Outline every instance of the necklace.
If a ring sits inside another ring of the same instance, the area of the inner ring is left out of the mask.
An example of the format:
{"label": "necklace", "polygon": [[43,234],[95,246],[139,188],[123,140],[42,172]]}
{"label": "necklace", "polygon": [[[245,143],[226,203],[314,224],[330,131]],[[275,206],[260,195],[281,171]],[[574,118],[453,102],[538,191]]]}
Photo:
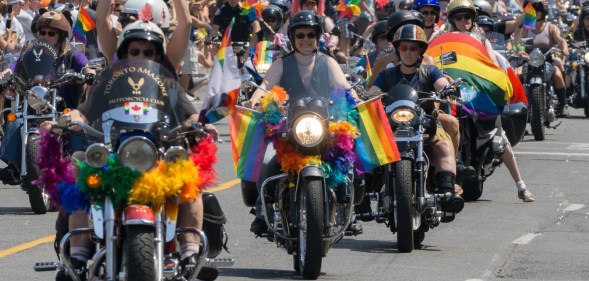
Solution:
{"label": "necklace", "polygon": [[[402,72],[401,73],[404,79],[408,82],[409,85],[413,87],[413,85],[417,77],[417,72],[416,72],[412,74],[407,74],[407,75]],[[411,79],[407,78],[410,77],[411,77]]]}

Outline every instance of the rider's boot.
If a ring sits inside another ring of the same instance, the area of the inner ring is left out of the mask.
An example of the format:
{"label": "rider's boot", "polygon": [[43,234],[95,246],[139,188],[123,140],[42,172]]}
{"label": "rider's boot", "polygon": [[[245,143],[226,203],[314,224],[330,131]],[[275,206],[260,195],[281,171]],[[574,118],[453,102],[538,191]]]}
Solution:
{"label": "rider's boot", "polygon": [[10,163],[7,167],[0,169],[0,180],[3,184],[10,185],[18,185],[21,183],[20,176],[20,172],[18,168],[14,164]]}
{"label": "rider's boot", "polygon": [[566,88],[561,88],[563,89],[555,89],[555,94],[557,95],[558,103],[558,104],[555,109],[556,116],[561,118],[565,118],[569,117],[568,105],[566,103]]}
{"label": "rider's boot", "polygon": [[[75,274],[78,276],[81,281],[86,281],[87,277],[86,262],[81,261],[75,258],[71,259],[72,266],[74,269]],[[68,273],[65,268],[63,268],[58,271],[55,281],[73,281],[73,280]]]}
{"label": "rider's boot", "polygon": [[455,175],[448,171],[442,171],[436,173],[436,181],[439,194],[446,194],[442,202],[442,210],[446,212],[458,213],[462,210],[464,206],[464,202],[463,198],[455,193],[455,185],[454,187],[455,179]]}
{"label": "rider's boot", "polygon": [[[184,274],[184,278],[189,278],[193,271],[196,267],[198,259],[198,253],[192,255],[181,260],[180,264]],[[215,280],[218,276],[218,269],[214,267],[202,266],[200,270],[197,275],[197,279],[206,281],[211,280]]]}

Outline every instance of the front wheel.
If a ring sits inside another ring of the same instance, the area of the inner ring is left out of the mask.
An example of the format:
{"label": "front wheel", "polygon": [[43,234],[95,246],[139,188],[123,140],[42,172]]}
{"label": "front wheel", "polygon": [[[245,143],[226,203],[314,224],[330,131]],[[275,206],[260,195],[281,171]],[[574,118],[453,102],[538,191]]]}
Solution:
{"label": "front wheel", "polygon": [[27,191],[31,208],[35,214],[45,214],[49,210],[50,204],[49,196],[44,191],[42,186],[37,184],[32,183],[39,178],[39,173],[36,164],[36,162],[39,157],[39,152],[40,148],[37,142],[41,139],[41,135],[32,134],[27,137],[26,154],[25,160],[26,162],[26,171],[27,173],[22,182],[24,189]]}
{"label": "front wheel", "polygon": [[298,205],[298,226],[299,230],[298,245],[298,253],[296,254],[294,262],[295,270],[299,272],[304,279],[309,279],[314,280],[318,278],[320,274],[322,262],[322,235],[324,226],[323,221],[323,183],[321,178],[306,178],[304,186],[300,189]]}
{"label": "front wheel", "polygon": [[583,100],[584,107],[584,111],[585,117],[588,117],[589,119],[589,98],[586,97],[584,101]]}
{"label": "front wheel", "polygon": [[154,257],[155,251],[155,246],[153,228],[149,226],[133,225],[126,228],[126,240],[125,251],[128,274],[128,280],[149,281],[155,281],[155,261]]}
{"label": "front wheel", "polygon": [[531,126],[532,132],[536,141],[541,141],[545,139],[545,124],[546,120],[545,115],[546,100],[544,87],[540,86],[532,86],[531,91],[530,89],[531,95]]}
{"label": "front wheel", "polygon": [[415,192],[413,177],[412,161],[404,159],[395,163],[394,162],[395,176],[393,185],[396,204],[395,215],[396,213],[395,219],[397,234],[397,242],[398,250],[403,253],[412,252],[414,248],[414,239],[413,232],[415,209],[414,198]]}

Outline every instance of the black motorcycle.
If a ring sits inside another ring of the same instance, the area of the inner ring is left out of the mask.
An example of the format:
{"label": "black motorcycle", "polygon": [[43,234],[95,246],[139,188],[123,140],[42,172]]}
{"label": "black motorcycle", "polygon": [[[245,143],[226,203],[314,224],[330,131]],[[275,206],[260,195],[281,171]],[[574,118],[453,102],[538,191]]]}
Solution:
{"label": "black motorcycle", "polygon": [[589,50],[585,44],[576,43],[568,40],[569,45],[572,49],[571,56],[566,68],[567,73],[567,77],[570,77],[572,81],[572,93],[568,99],[568,104],[575,108],[583,108],[585,116],[589,118],[589,101],[588,97],[589,89],[589,76]]}

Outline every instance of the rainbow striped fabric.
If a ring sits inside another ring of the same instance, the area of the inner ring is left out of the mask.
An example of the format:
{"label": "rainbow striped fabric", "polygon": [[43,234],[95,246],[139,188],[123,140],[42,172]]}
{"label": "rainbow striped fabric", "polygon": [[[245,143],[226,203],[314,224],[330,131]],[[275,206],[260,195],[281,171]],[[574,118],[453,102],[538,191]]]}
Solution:
{"label": "rainbow striped fabric", "polygon": [[93,30],[96,26],[94,21],[90,15],[88,13],[85,8],[83,8],[79,10],[77,20],[73,29],[73,35],[79,42],[86,43],[86,33],[91,30]]}
{"label": "rainbow striped fabric", "polygon": [[256,52],[253,59],[253,63],[255,67],[257,67],[261,65],[270,65],[272,64],[274,51],[268,49],[269,46],[272,45],[272,42],[265,40],[264,41],[258,42],[256,46]]}
{"label": "rainbow striped fabric", "polygon": [[370,81],[370,80],[372,76],[372,72],[371,68],[370,61],[367,54],[365,55],[366,67],[365,69],[366,73],[366,81]]}
{"label": "rainbow striped fabric", "polygon": [[453,78],[463,78],[468,82],[469,88],[463,86],[461,94],[463,101],[463,109],[468,116],[483,119],[493,119],[503,111],[503,107],[513,95],[513,89],[508,75],[491,60],[484,45],[477,39],[466,33],[458,33],[454,32],[440,35],[430,42],[426,53],[431,56],[437,61],[444,52],[455,51],[457,56],[457,63],[446,65],[442,65],[438,62],[437,66]]}
{"label": "rainbow striped fabric", "polygon": [[243,180],[257,182],[260,176],[265,152],[268,144],[268,140],[265,136],[266,125],[262,120],[262,113],[238,106],[237,105],[229,119],[229,127],[232,150],[234,165],[237,177]]}
{"label": "rainbow striped fabric", "polygon": [[222,68],[223,68],[226,55],[226,52],[233,52],[231,38],[232,27],[233,27],[236,18],[232,18],[229,27],[226,28],[224,35],[222,39],[221,44],[217,53],[217,58],[221,67]]}
{"label": "rainbow striped fabric", "polygon": [[358,156],[360,164],[357,169],[363,171],[370,171],[377,167],[397,161],[401,159],[397,146],[395,138],[391,128],[386,120],[388,120],[386,115],[380,98],[376,98],[360,104],[357,107],[359,114],[359,122],[360,137],[356,138],[355,146]]}
{"label": "rainbow striped fabric", "polygon": [[531,0],[526,6],[524,10],[524,15],[523,28],[530,30],[534,30],[536,26],[536,12],[532,5],[532,4]]}

